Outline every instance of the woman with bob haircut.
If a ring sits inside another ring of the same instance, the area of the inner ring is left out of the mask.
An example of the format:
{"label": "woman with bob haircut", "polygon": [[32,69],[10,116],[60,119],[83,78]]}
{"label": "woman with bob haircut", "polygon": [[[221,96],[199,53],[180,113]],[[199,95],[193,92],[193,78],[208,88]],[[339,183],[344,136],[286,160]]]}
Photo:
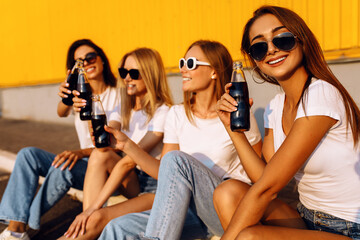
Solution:
{"label": "woman with bob haircut", "polygon": [[[129,213],[146,211],[151,208],[155,194],[157,181],[146,173],[128,156],[122,157],[112,148],[95,149],[89,159],[89,165],[85,176],[83,208],[84,212],[78,215],[64,236],[79,239],[96,239],[110,220]],[[119,73],[122,99],[121,112],[114,114],[121,123],[121,131],[143,150],[159,161],[161,153],[165,119],[172,102],[163,62],[159,53],[155,50],[148,48],[138,48],[123,55],[119,65]],[[129,200],[107,207],[103,207],[107,200],[117,189],[123,195]],[[156,168],[157,164],[149,167]]]}
{"label": "woman with bob haircut", "polygon": [[[237,133],[229,131],[229,115],[234,109],[233,99],[228,95],[230,84],[226,85],[226,91],[217,105],[217,111],[235,146],[246,171],[255,184],[251,186],[235,180],[224,182],[214,191],[214,203],[225,231],[223,239],[360,239],[360,173],[359,168],[360,154],[359,150],[360,112],[354,101],[328,67],[319,44],[314,35],[302,19],[294,12],[286,8],[271,6],[263,6],[257,10],[245,26],[242,41],[242,51],[249,59],[256,72],[267,82],[281,86],[283,92],[275,96],[265,110],[265,134],[262,154],[266,163],[253,151],[243,133]],[[297,181],[300,201],[296,211],[277,199],[277,194],[294,176]]]}

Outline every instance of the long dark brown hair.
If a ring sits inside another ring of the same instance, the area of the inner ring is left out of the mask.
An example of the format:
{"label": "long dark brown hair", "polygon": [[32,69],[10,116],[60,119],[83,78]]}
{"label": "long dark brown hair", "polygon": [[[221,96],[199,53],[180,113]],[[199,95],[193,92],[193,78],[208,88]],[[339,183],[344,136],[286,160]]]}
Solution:
{"label": "long dark brown hair", "polygon": [[[329,83],[338,89],[343,99],[346,112],[346,120],[350,125],[353,134],[354,146],[358,145],[360,133],[360,111],[353,99],[347,91],[332,72],[326,62],[321,48],[315,36],[301,17],[291,10],[285,8],[274,6],[262,6],[254,12],[253,17],[249,19],[244,29],[242,40],[241,51],[249,61],[261,78],[270,83],[280,85],[275,78],[263,74],[256,66],[256,64],[249,54],[250,43],[249,32],[252,25],[258,18],[266,14],[272,14],[292,33],[297,36],[298,42],[302,48],[303,54],[303,65],[309,75],[319,79],[321,79]],[[310,84],[311,78],[306,81],[300,100],[304,98],[304,94]]]}
{"label": "long dark brown hair", "polygon": [[74,56],[76,50],[81,46],[86,45],[94,49],[103,62],[103,74],[105,85],[108,86],[115,87],[117,84],[117,80],[114,74],[112,73],[109,61],[103,50],[97,45],[89,39],[80,39],[72,43],[68,50],[67,57],[66,68],[71,70],[75,63]]}

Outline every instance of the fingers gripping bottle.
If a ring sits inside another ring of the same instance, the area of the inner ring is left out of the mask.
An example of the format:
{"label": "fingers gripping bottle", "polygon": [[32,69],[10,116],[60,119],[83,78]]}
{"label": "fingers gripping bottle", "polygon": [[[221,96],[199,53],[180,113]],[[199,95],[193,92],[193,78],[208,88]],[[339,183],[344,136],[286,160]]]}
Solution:
{"label": "fingers gripping bottle", "polygon": [[231,112],[230,119],[230,124],[231,130],[237,132],[241,132],[248,131],[250,127],[250,109],[249,98],[248,87],[246,82],[244,73],[242,67],[242,63],[238,61],[234,63],[233,67],[232,80],[231,78],[232,85],[229,90],[229,94],[234,98],[238,105],[236,111]]}
{"label": "fingers gripping bottle", "polygon": [[[78,74],[78,68],[81,68],[82,66],[82,60],[77,60],[72,68],[70,73],[67,78],[66,82],[69,84],[68,88],[71,92],[77,88]],[[69,93],[67,98],[62,98],[62,102],[66,105],[68,106],[72,106],[73,105],[73,101],[72,100],[74,96],[72,93]]]}
{"label": "fingers gripping bottle", "polygon": [[106,115],[101,102],[100,97],[99,95],[96,95],[92,97],[92,116],[91,121],[92,123],[93,133],[95,140],[95,147],[100,148],[110,146],[110,135],[109,133],[105,131],[104,126],[107,125],[107,120]]}
{"label": "fingers gripping bottle", "polygon": [[86,74],[84,68],[79,68],[79,73],[77,85],[77,91],[80,93],[79,98],[85,99],[86,101],[86,105],[83,107],[82,108],[80,112],[80,119],[83,120],[91,120],[92,102],[92,98],[91,100],[92,93],[90,85],[88,82]]}

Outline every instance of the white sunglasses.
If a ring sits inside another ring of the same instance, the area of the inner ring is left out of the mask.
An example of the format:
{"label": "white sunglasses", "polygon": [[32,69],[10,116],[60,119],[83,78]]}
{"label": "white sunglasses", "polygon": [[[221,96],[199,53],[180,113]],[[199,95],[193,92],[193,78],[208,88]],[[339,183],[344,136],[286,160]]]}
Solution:
{"label": "white sunglasses", "polygon": [[206,62],[199,61],[194,57],[190,57],[186,60],[185,58],[181,58],[179,61],[179,70],[180,68],[180,71],[185,64],[188,70],[193,70],[199,65],[210,66],[210,64]]}

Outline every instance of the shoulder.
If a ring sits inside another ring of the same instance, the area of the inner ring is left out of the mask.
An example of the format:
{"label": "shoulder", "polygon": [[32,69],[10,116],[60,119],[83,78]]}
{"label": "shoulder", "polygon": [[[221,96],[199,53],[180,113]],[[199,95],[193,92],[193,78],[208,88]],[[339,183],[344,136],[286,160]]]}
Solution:
{"label": "shoulder", "polygon": [[179,104],[171,106],[167,114],[167,119],[170,119],[175,120],[173,121],[184,119],[182,118],[186,117],[184,106],[183,104]]}
{"label": "shoulder", "polygon": [[170,107],[165,104],[160,105],[155,111],[155,113],[153,117],[153,118],[162,117],[166,116],[168,114]]}
{"label": "shoulder", "polygon": [[171,106],[170,111],[169,109],[169,113],[171,112],[173,114],[177,115],[181,115],[185,114],[185,109],[183,104],[179,104]]}
{"label": "shoulder", "polygon": [[309,94],[316,95],[320,95],[325,97],[329,97],[336,98],[340,96],[341,96],[339,91],[336,87],[329,83],[323,80],[319,79],[313,79],[313,81],[309,86],[308,90]]}

